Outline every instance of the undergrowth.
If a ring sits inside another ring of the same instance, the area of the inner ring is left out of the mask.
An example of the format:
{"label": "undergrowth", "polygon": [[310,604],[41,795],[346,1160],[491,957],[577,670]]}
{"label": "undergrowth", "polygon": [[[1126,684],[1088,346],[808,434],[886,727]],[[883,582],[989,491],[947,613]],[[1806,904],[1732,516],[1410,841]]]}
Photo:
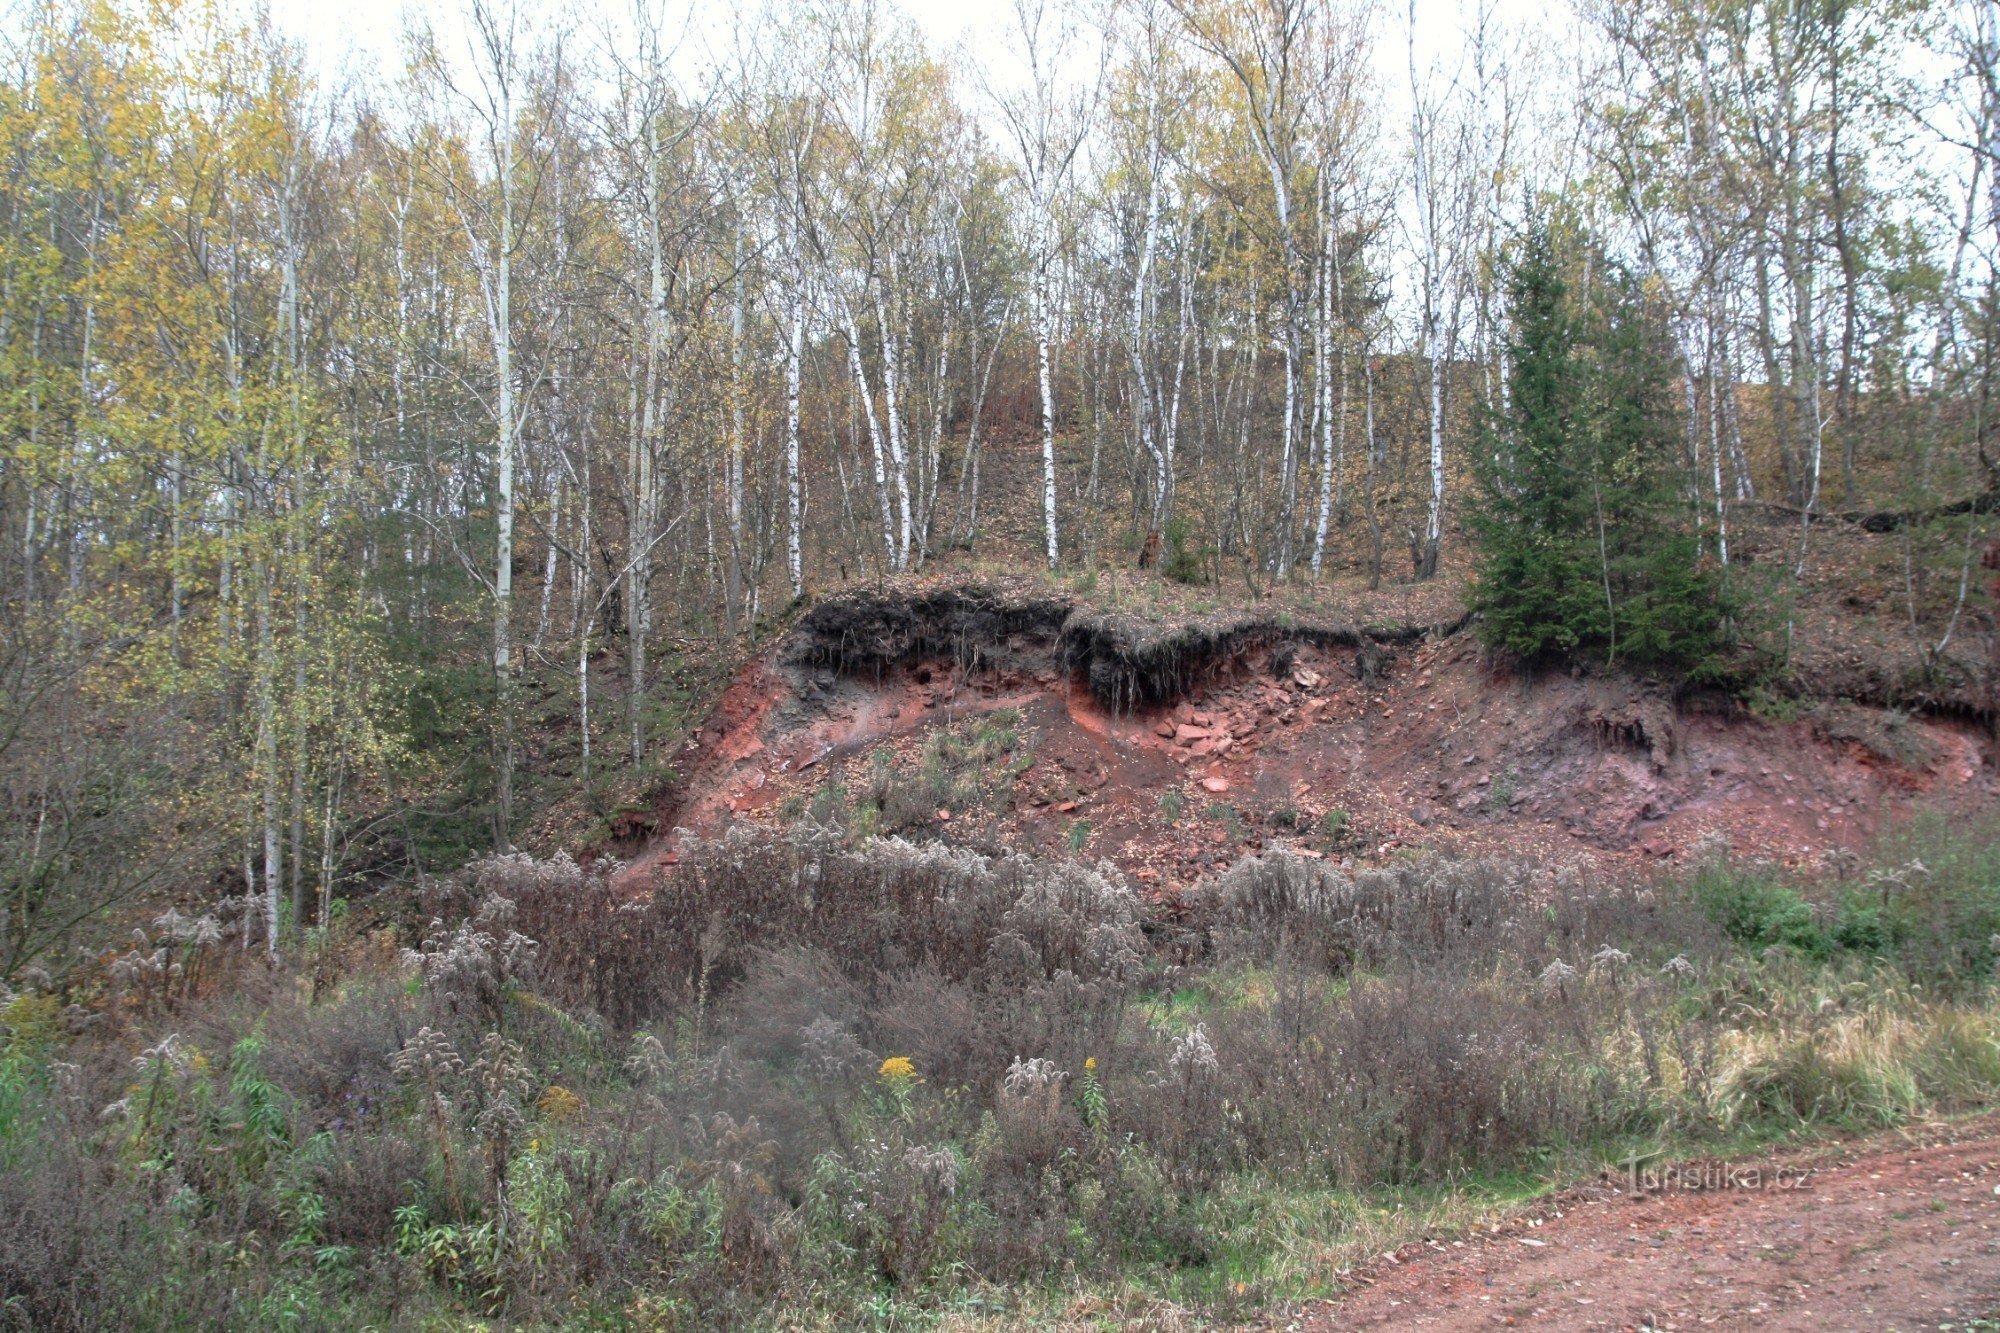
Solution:
{"label": "undergrowth", "polygon": [[779,811],[788,823],[809,815],[823,829],[839,833],[850,846],[882,835],[930,833],[954,816],[1004,803],[1034,759],[1021,734],[1019,710],[1001,707],[979,719],[930,730],[912,770],[891,747],[873,751],[858,792],[838,782],[825,783],[809,796],[793,796]]}
{"label": "undergrowth", "polygon": [[[871,1327],[1150,1320],[1165,1328],[1253,1314],[1273,1300],[1322,1291],[1338,1271],[1412,1236],[1471,1225],[1565,1176],[1660,1145],[1722,1145],[1825,1126],[1868,1127],[1989,1104],[2000,1092],[2000,1015],[1992,982],[1995,849],[1923,827],[1891,842],[1881,863],[1821,886],[1717,859],[1682,879],[1619,885],[1552,868],[1419,857],[1356,873],[1281,851],[1243,859],[1196,893],[1187,921],[1158,923],[1113,868],[921,846],[803,820],[789,833],[744,828],[693,849],[651,902],[634,902],[573,862],[499,858],[426,885],[410,940],[337,928],[318,944],[310,977],[254,967],[221,922],[165,916],[110,967],[0,997],[0,1324],[39,1328],[450,1325],[485,1319],[522,1327]],[[973,727],[938,754],[940,775],[991,767],[1012,748]]]}

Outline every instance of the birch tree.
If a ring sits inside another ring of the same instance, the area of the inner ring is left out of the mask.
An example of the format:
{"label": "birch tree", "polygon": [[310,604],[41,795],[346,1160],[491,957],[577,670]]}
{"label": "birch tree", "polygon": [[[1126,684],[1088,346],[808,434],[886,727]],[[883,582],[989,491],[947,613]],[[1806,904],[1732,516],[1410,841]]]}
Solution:
{"label": "birch tree", "polygon": [[1444,525],[1447,478],[1446,444],[1448,371],[1456,352],[1465,298],[1468,150],[1463,123],[1452,115],[1461,90],[1457,73],[1444,74],[1435,60],[1421,70],[1417,52],[1417,8],[1411,0],[1406,27],[1410,104],[1406,223],[1411,240],[1418,327],[1417,345],[1427,383],[1428,496],[1422,532],[1410,535],[1413,571],[1418,580],[1433,578],[1438,568]]}
{"label": "birch tree", "polygon": [[[496,703],[493,838],[497,849],[512,847],[517,729],[513,614],[516,478],[522,422],[530,405],[535,376],[523,376],[516,362],[516,266],[535,219],[533,180],[540,148],[526,105],[532,51],[513,0],[473,0],[467,12],[468,48],[462,70],[440,51],[434,32],[422,35],[420,64],[453,111],[466,117],[476,157],[465,165],[449,158],[434,159],[433,170],[456,215],[480,296],[490,355],[490,387],[482,397],[492,428],[493,481],[490,495],[494,532],[490,578],[483,578],[490,599],[491,665]],[[560,57],[552,51],[546,58],[554,66]]]}
{"label": "birch tree", "polygon": [[[1057,413],[1052,359],[1059,315],[1056,285],[1066,233],[1064,213],[1096,105],[1103,71],[1103,48],[1080,56],[1077,45],[1090,42],[1065,11],[1053,10],[1046,0],[1014,0],[1006,37],[1025,66],[1025,81],[1017,90],[989,92],[1005,130],[1025,199],[1028,233],[1025,239],[1030,330],[1034,339],[1042,450],[1042,510],[1047,566],[1055,570],[1060,560],[1055,440]],[[1072,69],[1059,68],[1066,57]]]}

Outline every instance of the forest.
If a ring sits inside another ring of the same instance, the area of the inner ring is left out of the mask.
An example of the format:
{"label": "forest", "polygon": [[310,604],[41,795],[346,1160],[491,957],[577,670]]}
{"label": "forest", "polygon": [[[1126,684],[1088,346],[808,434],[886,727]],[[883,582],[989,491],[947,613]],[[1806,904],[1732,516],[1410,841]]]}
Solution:
{"label": "forest", "polygon": [[612,40],[490,5],[465,10],[455,43],[414,28],[406,66],[371,86],[332,86],[268,25],[209,8],[52,4],[22,10],[4,77],[1,289],[6,897],[0,975],[59,948],[77,919],[166,882],[215,881],[247,900],[263,948],[319,917],[351,878],[516,845],[560,791],[520,762],[526,727],[564,726],[561,785],[608,813],[660,778],[703,670],[813,590],[980,558],[1080,570],[1161,550],[1184,578],[1250,588],[1344,577],[1400,582],[1467,565],[1482,419],[1505,401],[1507,258],[1537,222],[1574,240],[1565,263],[1616,265],[1659,344],[1678,519],[1718,569],[1747,508],[1795,516],[1791,579],[1810,574],[1814,515],[1962,507],[1957,523],[1911,530],[1903,613],[1917,654],[1953,637],[1991,520],[2000,135],[1992,15],[1981,5],[1597,4],[1581,12],[1592,40],[1565,54],[1475,8],[1446,56],[1423,55],[1407,14],[1327,3],[1160,4],[1100,15],[1024,2],[1003,25],[1025,72],[1008,82],[932,49],[887,5],[798,9],[740,29],[729,63],[693,82],[675,71],[686,18],[661,14]]}
{"label": "forest", "polygon": [[[566,10],[486,0],[408,16],[393,68],[338,66],[263,10],[195,0],[26,0],[0,21],[0,1044],[0,1170],[55,1193],[146,1163],[97,1222],[0,1224],[0,1327],[343,1325],[443,1309],[549,1326],[754,1327],[771,1299],[848,1327],[875,1296],[934,1314],[981,1283],[1051,1272],[1088,1194],[1128,1262],[1203,1269],[1200,1309],[1230,1307],[1225,1178],[1306,1162],[1340,1188],[1401,1188],[1516,1162],[1531,1146],[1849,1115],[1874,1124],[2000,1091],[1987,982],[2000,934],[1990,852],[1952,843],[1923,910],[1846,900],[1719,853],[1657,895],[1627,873],[1601,903],[1559,868],[1365,857],[1346,810],[1309,811],[1323,854],[1214,870],[1191,909],[1226,1017],[1184,1023],[1158,976],[1159,920],[1107,867],[889,839],[892,796],[940,837],[1032,778],[1011,723],[926,748],[921,790],[883,758],[873,805],[847,787],[785,807],[802,841],[703,826],[680,857],[733,915],[727,932],[665,874],[643,903],[607,867],[669,835],[720,736],[710,714],[738,671],[839,599],[996,577],[1154,621],[1262,606],[1259,635],[1352,603],[1361,658],[1472,628],[1492,669],[1634,687],[1832,736],[1832,708],[1990,731],[1999,700],[2000,14],[1981,0],[1586,0],[1543,14],[1482,0],[1011,0],[950,49],[887,0],[816,0],[721,16],[667,3]],[[1909,1069],[1908,1092],[1793,1098],[1792,1013],[1865,967]],[[1446,1081],[1435,1122],[1388,1134],[1404,1103],[1278,1075],[1385,1022],[1416,1044],[1377,1054]],[[338,1128],[395,1087],[402,1130],[371,1129],[350,1241],[325,1224]],[[682,1174],[625,1189],[545,1146],[622,1116],[616,1169],[665,1150]],[[1533,963],[1499,1004],[1525,1065],[1466,1073],[1486,974]],[[1722,976],[1764,998],[1761,1064],[1717,1065]],[[961,1020],[1003,995],[1001,1027],[911,1065],[920,993]],[[1268,851],[1308,818],[1282,801],[1253,829],[1218,802],[1227,848]],[[778,949],[770,882],[828,885]],[[1162,723],[1167,743],[1219,760],[1239,738],[1185,716]],[[1246,1121],[1216,1083],[1264,1066],[1281,1089]],[[160,1266],[64,1288],[86,1252],[109,1272],[138,1233]],[[175,1313],[201,1275],[229,1262],[255,1279]],[[1420,948],[1395,932],[1446,900],[1459,926]],[[1666,758],[1652,713],[1591,723]],[[943,1089],[1006,1073],[980,1120]],[[668,1151],[633,1138],[644,1117],[699,1129]],[[1285,651],[1269,672],[1295,694],[1327,677]],[[1657,979],[1627,993],[1591,964],[1612,953]],[[1108,1064],[1152,1042],[1167,1062],[1150,1082]],[[1510,769],[1458,808],[1509,815]],[[76,1109],[125,1084],[114,1134]],[[1547,920],[1515,920],[1499,901],[1553,892]],[[173,1270],[178,1226],[221,1248]],[[348,1059],[359,1102],[311,1084]],[[1866,606],[1865,652],[1828,627]],[[647,1244],[680,1256],[665,1297]],[[223,1260],[249,1227],[271,1253]],[[833,902],[884,934],[851,940]],[[1182,828],[1180,794],[1148,812]]]}

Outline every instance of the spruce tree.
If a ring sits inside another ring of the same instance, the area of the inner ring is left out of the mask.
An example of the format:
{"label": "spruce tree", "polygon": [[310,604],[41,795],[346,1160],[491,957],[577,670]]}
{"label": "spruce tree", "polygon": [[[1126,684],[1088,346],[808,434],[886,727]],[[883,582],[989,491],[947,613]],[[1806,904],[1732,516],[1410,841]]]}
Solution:
{"label": "spruce tree", "polygon": [[1481,496],[1472,515],[1480,556],[1473,599],[1488,644],[1535,664],[1587,661],[1688,675],[1711,673],[1723,648],[1726,613],[1718,572],[1704,568],[1688,502],[1680,492],[1670,363],[1659,330],[1631,279],[1586,246],[1564,247],[1545,224],[1525,235],[1508,273],[1509,332],[1506,404],[1482,420],[1479,449]]}

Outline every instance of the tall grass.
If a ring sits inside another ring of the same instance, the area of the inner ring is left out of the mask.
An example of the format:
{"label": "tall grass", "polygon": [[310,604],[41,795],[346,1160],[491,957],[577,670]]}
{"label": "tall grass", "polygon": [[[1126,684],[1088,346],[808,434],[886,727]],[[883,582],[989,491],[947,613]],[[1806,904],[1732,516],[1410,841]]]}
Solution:
{"label": "tall grass", "polygon": [[[643,904],[568,861],[493,860],[429,887],[406,953],[378,935],[329,938],[314,964],[333,984],[270,977],[162,919],[204,984],[165,986],[136,962],[0,1002],[0,1327],[345,1326],[491,1318],[528,1326],[857,1327],[1035,1317],[1080,1288],[1102,1292],[1111,1309],[1222,1317],[1323,1284],[1335,1266],[1414,1227],[1475,1218],[1587,1159],[1645,1145],[1830,1124],[1866,1128],[2000,1099],[2000,1010],[1969,935],[1990,903],[1991,851],[1932,840],[1824,888],[1723,861],[1669,883],[1606,884],[1573,870],[1418,858],[1355,874],[1283,852],[1244,859],[1196,895],[1188,920],[1156,922],[1112,868],[969,853],[809,829],[787,835],[747,830],[690,850],[680,876]],[[1852,929],[1863,898],[1883,912],[1879,936]]]}
{"label": "tall grass", "polygon": [[1990,985],[2000,964],[2000,836],[1952,829],[1937,816],[1923,816],[1885,835],[1866,867],[1834,883],[1815,883],[1775,866],[1712,854],[1698,865],[1687,884],[1693,901],[1733,942],[1757,954],[1781,947],[1819,960],[1852,957],[1888,960],[1921,985],[1971,993]]}

